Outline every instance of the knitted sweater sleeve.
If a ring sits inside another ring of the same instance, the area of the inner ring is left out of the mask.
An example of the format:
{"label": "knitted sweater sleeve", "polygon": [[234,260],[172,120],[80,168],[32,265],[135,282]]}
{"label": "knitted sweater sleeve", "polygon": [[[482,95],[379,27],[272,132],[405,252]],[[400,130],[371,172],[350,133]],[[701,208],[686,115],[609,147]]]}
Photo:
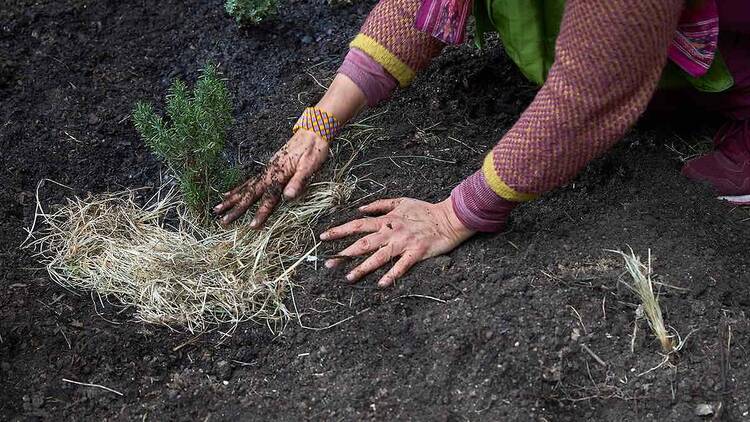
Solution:
{"label": "knitted sweater sleeve", "polygon": [[445,44],[430,35],[415,28],[415,17],[420,4],[420,0],[380,0],[367,17],[359,33],[350,44],[350,48],[359,50],[365,53],[380,65],[403,87],[409,85],[417,73],[428,65],[432,59],[440,53]]}
{"label": "knitted sweater sleeve", "polygon": [[569,181],[590,161],[604,153],[630,128],[645,109],[656,87],[667,58],[667,51],[683,6],[683,0],[645,0],[635,3],[625,0],[596,1],[568,0],[555,49],[555,59],[545,83],[518,121],[485,158],[482,169],[462,182],[452,193],[453,206],[462,221],[474,230],[493,231],[502,229],[510,204],[529,200]]}

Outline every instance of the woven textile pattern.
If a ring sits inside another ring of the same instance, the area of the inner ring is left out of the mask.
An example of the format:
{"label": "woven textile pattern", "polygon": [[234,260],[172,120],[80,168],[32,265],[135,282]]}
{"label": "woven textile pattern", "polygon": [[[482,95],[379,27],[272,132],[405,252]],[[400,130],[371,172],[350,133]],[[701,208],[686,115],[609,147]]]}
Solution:
{"label": "woven textile pattern", "polygon": [[[421,2],[420,0],[380,0],[369,14],[363,25],[357,38],[353,41],[352,46],[363,50],[377,61],[397,79],[402,86],[408,85],[415,74],[426,67],[434,56],[439,54],[444,44],[427,33],[415,29],[415,17]],[[397,59],[389,58],[389,53]],[[399,68],[405,65],[406,69]]]}
{"label": "woven textile pattern", "polygon": [[[566,183],[590,161],[610,148],[640,116],[656,88],[683,5],[683,0],[641,0],[636,6],[627,0],[594,1],[572,0],[567,2],[556,47],[556,59],[545,82],[532,103],[491,152],[491,166],[485,166],[485,177],[495,192],[506,199],[517,200],[516,195],[540,194]],[[492,184],[493,179],[502,183]]]}
{"label": "woven textile pattern", "polygon": [[671,59],[692,76],[697,77],[707,73],[714,59],[718,43],[719,33],[719,19],[716,0],[705,0],[699,8],[686,7],[683,11],[672,43],[667,54]]}
{"label": "woven textile pattern", "polygon": [[312,107],[307,107],[297,121],[293,128],[293,133],[302,128],[318,134],[326,141],[330,142],[337,136],[341,129],[341,125],[339,123],[333,116],[322,110]]}

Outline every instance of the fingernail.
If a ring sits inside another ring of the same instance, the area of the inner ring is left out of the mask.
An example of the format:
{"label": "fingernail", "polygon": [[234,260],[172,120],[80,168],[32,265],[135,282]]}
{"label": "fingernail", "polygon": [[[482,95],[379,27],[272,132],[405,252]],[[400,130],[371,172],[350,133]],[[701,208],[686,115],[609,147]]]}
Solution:
{"label": "fingernail", "polygon": [[258,223],[256,219],[252,219],[250,223],[250,227],[252,228],[256,227]]}
{"label": "fingernail", "polygon": [[354,274],[352,273],[348,273],[350,274],[347,274],[345,278],[349,281],[353,281],[354,279]]}
{"label": "fingernail", "polygon": [[329,235],[330,236],[328,232],[324,232],[320,234],[320,238],[321,240],[325,240],[329,239]]}
{"label": "fingernail", "polygon": [[219,212],[221,208],[221,204],[218,205],[217,205],[213,208],[213,212],[215,213]]}
{"label": "fingernail", "polygon": [[335,265],[335,261],[331,259],[327,260],[326,260],[324,264],[326,268],[331,268]]}
{"label": "fingernail", "polygon": [[284,191],[284,195],[289,198],[291,198],[295,196],[296,195],[296,191],[293,189],[289,188]]}
{"label": "fingernail", "polygon": [[386,279],[381,279],[378,283],[378,287],[380,288],[384,288],[388,286],[389,284],[388,280]]}
{"label": "fingernail", "polygon": [[230,191],[226,192],[221,195],[225,196],[228,196],[230,193]]}

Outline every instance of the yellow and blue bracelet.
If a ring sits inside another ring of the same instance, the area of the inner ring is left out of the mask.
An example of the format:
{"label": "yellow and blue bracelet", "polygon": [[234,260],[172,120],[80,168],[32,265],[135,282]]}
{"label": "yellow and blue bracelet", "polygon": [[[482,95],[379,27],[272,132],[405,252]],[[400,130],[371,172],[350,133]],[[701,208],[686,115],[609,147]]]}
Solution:
{"label": "yellow and blue bracelet", "polygon": [[332,141],[339,133],[342,127],[338,121],[333,115],[314,107],[307,107],[294,125],[292,132],[296,133],[300,128],[308,130],[318,134],[327,142]]}

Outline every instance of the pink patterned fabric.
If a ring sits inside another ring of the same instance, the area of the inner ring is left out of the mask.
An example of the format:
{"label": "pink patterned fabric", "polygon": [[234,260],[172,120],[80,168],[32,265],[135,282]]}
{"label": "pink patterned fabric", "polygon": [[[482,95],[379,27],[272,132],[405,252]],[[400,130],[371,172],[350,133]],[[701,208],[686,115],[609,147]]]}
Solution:
{"label": "pink patterned fabric", "polygon": [[447,44],[459,44],[464,42],[466,23],[473,0],[423,0],[421,5],[416,15],[415,26],[418,30],[429,33],[434,37]]}
{"label": "pink patterned fabric", "polygon": [[[715,113],[719,113],[731,120],[743,120],[750,119],[750,33],[744,34],[725,32],[722,26],[722,33],[720,37],[720,49],[730,73],[734,80],[734,85],[728,90],[718,93],[711,93],[701,92],[691,88],[680,90],[668,90],[657,92],[649,105],[649,110],[656,115],[669,115],[684,112],[686,108],[695,108]],[[722,25],[725,21],[722,14]]]}
{"label": "pink patterned fabric", "polygon": [[705,0],[695,7],[687,6],[683,11],[673,39],[668,51],[669,58],[689,74],[694,77],[700,77],[707,73],[714,59],[717,48],[719,35],[719,18],[716,0]]}
{"label": "pink patterned fabric", "polygon": [[506,200],[500,197],[487,185],[481,169],[467,178],[451,191],[451,200],[454,211],[461,222],[469,229],[481,232],[498,232],[504,229],[508,218],[511,212],[519,203]]}
{"label": "pink patterned fabric", "polygon": [[[669,58],[689,74],[694,77],[700,77],[706,74],[713,61],[717,47],[719,31],[719,12],[717,7],[716,0],[704,0],[685,6],[669,50]],[[414,26],[419,30],[430,34],[434,37],[448,44],[459,44],[464,41],[466,22],[472,0],[423,0],[417,13]],[[739,0],[728,0],[728,4]],[[743,8],[732,5],[736,10]]]}
{"label": "pink patterned fabric", "polygon": [[360,89],[365,95],[368,106],[373,107],[390,96],[397,84],[396,79],[387,72],[378,62],[362,51],[356,48],[351,48],[337,72],[348,76]]}

